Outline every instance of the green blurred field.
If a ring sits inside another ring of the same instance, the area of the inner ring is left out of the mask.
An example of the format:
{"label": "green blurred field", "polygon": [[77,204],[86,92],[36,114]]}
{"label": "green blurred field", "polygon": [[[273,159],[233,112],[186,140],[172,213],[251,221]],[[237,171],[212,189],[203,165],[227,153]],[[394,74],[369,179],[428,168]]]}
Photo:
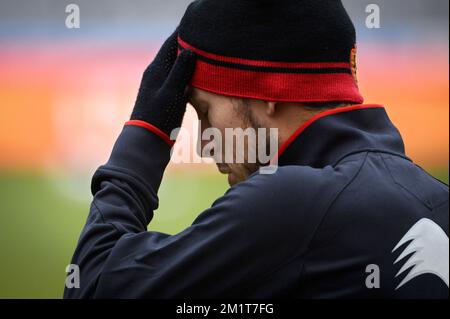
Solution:
{"label": "green blurred field", "polygon": [[[2,172],[0,176],[0,293],[0,298],[60,298],[63,290],[66,266],[69,262],[89,209],[89,177],[65,177],[46,174]],[[160,206],[149,229],[173,234],[189,226],[199,212],[209,207],[214,200],[227,190],[226,179],[222,176],[214,174],[173,173],[165,177],[160,190]],[[447,183],[449,179],[448,169],[434,170],[433,175]]]}
{"label": "green blurred field", "polygon": [[[65,268],[69,263],[80,232],[87,216],[90,203],[89,180],[87,176],[74,182],[73,179],[37,174],[0,173],[0,244],[0,298],[61,298],[64,285]],[[149,229],[174,234],[190,225],[198,213],[209,207],[214,200],[225,192],[227,188],[224,176],[186,173],[166,176],[160,190],[160,207],[157,211]]]}

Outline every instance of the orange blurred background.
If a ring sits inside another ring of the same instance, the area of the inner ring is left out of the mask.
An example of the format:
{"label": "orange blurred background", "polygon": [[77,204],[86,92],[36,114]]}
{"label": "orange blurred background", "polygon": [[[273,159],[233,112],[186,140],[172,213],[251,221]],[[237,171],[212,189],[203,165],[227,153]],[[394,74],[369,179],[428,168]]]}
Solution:
{"label": "orange blurred background", "polygon": [[[158,48],[159,43],[155,43],[151,51],[141,49],[137,46],[126,48],[84,42],[80,43],[72,42],[31,44],[23,43],[4,46],[0,52],[0,100],[2,104],[0,111],[0,167],[17,167],[76,166],[88,168],[105,160],[114,140],[132,109],[142,72]],[[430,46],[417,46],[413,44],[398,46],[382,43],[365,43],[359,46],[359,82],[367,103],[385,104],[392,119],[400,130],[405,140],[408,156],[424,167],[444,167],[448,165],[449,155],[449,135],[448,46],[437,44]]]}

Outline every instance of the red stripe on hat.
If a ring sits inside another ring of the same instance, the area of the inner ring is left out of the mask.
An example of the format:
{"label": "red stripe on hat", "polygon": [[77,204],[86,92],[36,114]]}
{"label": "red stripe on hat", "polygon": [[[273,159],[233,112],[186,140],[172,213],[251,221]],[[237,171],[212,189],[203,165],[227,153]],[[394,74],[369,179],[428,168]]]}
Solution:
{"label": "red stripe on hat", "polygon": [[[191,81],[192,86],[217,94],[237,97],[250,98],[268,101],[283,102],[326,102],[333,101],[352,102],[360,104],[364,102],[354,78],[351,73],[306,73],[270,72],[262,70],[246,70],[208,63],[208,62],[198,58],[195,71]],[[212,54],[193,47],[179,38],[179,43],[183,48],[187,48],[204,57],[221,62],[235,63],[247,66],[265,67],[298,68],[324,69],[331,68],[351,68],[350,63],[293,63],[258,61],[227,57]]]}
{"label": "red stripe on hat", "polygon": [[257,60],[253,60],[231,57],[227,57],[209,53],[200,49],[196,48],[191,45],[187,43],[179,37],[178,41],[181,47],[188,49],[198,54],[207,58],[222,62],[234,63],[239,64],[250,66],[270,67],[293,68],[351,68],[351,63],[341,62],[333,62],[329,63],[327,62],[309,63],[287,62],[274,62]]}
{"label": "red stripe on hat", "polygon": [[318,102],[337,101],[363,103],[363,98],[360,94],[356,84],[352,75],[344,73],[328,74],[314,74],[280,73],[259,72],[235,69],[213,65],[198,59],[194,74],[191,81],[191,85],[198,88],[218,94],[238,97],[260,99],[260,100],[280,102]]}

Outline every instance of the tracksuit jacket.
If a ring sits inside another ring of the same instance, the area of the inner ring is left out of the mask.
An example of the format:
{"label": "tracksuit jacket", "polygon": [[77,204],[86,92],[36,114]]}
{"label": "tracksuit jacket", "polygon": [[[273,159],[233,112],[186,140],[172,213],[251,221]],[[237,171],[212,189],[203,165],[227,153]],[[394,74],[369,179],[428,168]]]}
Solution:
{"label": "tracksuit jacket", "polygon": [[448,186],[432,177],[406,156],[402,137],[389,118],[384,107],[376,105],[358,105],[321,113],[300,127],[290,139],[290,144],[279,157],[278,170],[273,174],[254,173],[249,179],[232,187],[207,210],[199,214],[190,227],[175,235],[146,230],[158,205],[158,189],[170,157],[170,146],[159,136],[146,127],[126,125],[116,143],[109,161],[94,173],[91,188],[94,196],[88,217],[72,260],[80,269],[80,288],[65,289],[65,298],[281,298],[448,298],[449,247],[448,242],[449,193]]}

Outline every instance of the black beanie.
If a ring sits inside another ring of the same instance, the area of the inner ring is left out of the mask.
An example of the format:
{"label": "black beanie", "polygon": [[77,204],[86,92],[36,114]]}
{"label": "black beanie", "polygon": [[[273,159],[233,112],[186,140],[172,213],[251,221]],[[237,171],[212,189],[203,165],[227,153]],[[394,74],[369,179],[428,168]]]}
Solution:
{"label": "black beanie", "polygon": [[271,101],[310,102],[347,102],[362,103],[363,99],[359,92],[356,79],[356,39],[354,26],[340,0],[197,0],[190,4],[179,26],[179,43],[181,49],[188,48],[196,52],[199,57],[191,85],[218,94]]}

